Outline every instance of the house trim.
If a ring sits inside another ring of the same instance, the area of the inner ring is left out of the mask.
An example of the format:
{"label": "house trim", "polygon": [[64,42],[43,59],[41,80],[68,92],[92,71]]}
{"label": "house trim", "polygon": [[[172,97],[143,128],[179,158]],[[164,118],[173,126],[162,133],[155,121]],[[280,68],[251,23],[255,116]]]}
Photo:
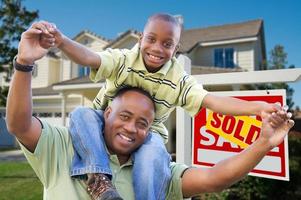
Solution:
{"label": "house trim", "polygon": [[201,42],[197,44],[202,47],[209,46],[221,45],[230,44],[236,43],[251,42],[256,41],[259,39],[256,37],[253,37],[249,38],[235,39],[231,40],[221,41],[205,42]]}
{"label": "house trim", "polygon": [[80,84],[64,85],[57,85],[53,86],[53,90],[59,91],[66,90],[84,89],[89,89],[100,88],[105,85],[103,84],[105,83],[91,83],[87,84]]}

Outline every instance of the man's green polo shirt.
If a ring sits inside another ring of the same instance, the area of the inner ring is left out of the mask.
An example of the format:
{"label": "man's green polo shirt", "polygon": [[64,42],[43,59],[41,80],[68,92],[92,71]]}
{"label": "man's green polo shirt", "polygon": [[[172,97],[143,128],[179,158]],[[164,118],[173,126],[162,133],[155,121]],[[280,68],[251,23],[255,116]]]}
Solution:
{"label": "man's green polo shirt", "polygon": [[[35,150],[34,153],[29,152],[21,143],[21,148],[30,164],[34,170],[44,187],[44,200],[63,200],[67,199],[78,200],[90,199],[90,197],[86,191],[86,186],[83,181],[75,180],[70,177],[70,169],[74,152],[74,151],[70,135],[67,128],[65,127],[52,126],[46,122],[42,122],[43,126],[42,132]],[[132,162],[130,161],[121,166],[120,166],[116,155],[110,155],[110,165],[113,175],[113,182],[121,196],[126,200],[134,200],[134,195],[132,183]],[[184,165],[172,163],[171,167],[172,173],[172,179],[169,185],[166,199],[174,200],[177,199],[182,199],[181,184],[181,175],[187,167]]]}

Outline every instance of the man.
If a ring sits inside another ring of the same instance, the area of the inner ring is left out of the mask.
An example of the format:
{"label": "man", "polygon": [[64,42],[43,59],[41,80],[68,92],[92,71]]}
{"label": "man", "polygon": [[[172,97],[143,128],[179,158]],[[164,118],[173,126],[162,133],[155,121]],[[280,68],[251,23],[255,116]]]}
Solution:
{"label": "man", "polygon": [[[44,199],[90,199],[84,181],[70,179],[69,170],[74,152],[71,140],[67,128],[53,126],[45,122],[41,122],[36,118],[32,117],[31,73],[33,62],[44,56],[48,52],[39,45],[39,38],[42,31],[35,28],[31,28],[22,34],[17,57],[14,63],[15,71],[10,88],[7,107],[7,124],[9,131],[17,137],[28,160],[44,186]],[[229,186],[244,177],[250,170],[254,168],[267,152],[282,142],[294,122],[290,120],[291,114],[281,110],[263,118],[262,134],[252,145],[239,154],[221,162],[210,169],[187,168],[185,165],[171,164],[172,176],[165,199],[179,199],[192,196],[204,192],[210,192],[219,191]],[[154,103],[148,94],[137,88],[121,90],[114,99],[112,103],[104,112],[104,118],[105,128],[103,134],[110,159],[110,166],[113,170],[113,183],[122,197],[126,199],[134,199],[131,174],[132,170],[132,163],[131,154],[141,145],[148,136],[148,131],[154,118]],[[105,188],[91,187],[89,192],[95,196]]]}

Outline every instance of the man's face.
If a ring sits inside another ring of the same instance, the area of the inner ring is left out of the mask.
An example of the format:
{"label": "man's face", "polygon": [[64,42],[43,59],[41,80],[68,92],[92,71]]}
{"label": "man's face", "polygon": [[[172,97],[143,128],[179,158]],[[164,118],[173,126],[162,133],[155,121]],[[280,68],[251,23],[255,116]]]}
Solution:
{"label": "man's face", "polygon": [[142,94],[135,91],[128,91],[120,97],[115,98],[110,106],[106,110],[104,114],[105,122],[105,129],[104,134],[106,143],[110,153],[115,154],[119,157],[123,157],[127,160],[132,152],[142,145],[146,137],[147,137],[148,131],[153,121],[155,113],[152,101],[147,97]]}
{"label": "man's face", "polygon": [[180,27],[170,22],[165,21],[160,19],[154,19],[148,23],[148,24],[145,28],[142,36],[139,41],[140,45],[140,50],[146,67],[149,72],[155,72],[159,70],[165,63],[169,61],[177,50],[181,31]]}

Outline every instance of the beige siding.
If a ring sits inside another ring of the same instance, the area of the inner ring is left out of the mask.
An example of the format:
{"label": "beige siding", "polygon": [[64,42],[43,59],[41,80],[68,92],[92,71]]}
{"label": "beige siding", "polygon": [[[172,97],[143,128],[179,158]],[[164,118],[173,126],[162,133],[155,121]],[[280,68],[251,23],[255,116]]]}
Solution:
{"label": "beige siding", "polygon": [[118,47],[115,48],[126,49],[131,49],[138,41],[138,39],[136,38],[130,37],[132,38],[128,38],[128,39],[123,41],[119,43],[118,42]]}
{"label": "beige siding", "polygon": [[71,62],[71,79],[74,78],[78,77],[78,64],[77,64],[73,62]]}
{"label": "beige siding", "polygon": [[254,47],[253,43],[249,42],[251,43],[241,43],[229,45],[221,45],[215,46],[199,47],[197,48],[188,55],[190,57],[192,61],[192,65],[205,66],[214,66],[214,49],[219,48],[234,48],[234,61],[236,65],[237,66],[249,71],[255,70],[254,69],[255,65],[254,64]]}
{"label": "beige siding", "polygon": [[59,60],[61,61],[60,66],[61,64],[61,70],[62,74],[61,77],[61,81],[67,80],[71,79],[71,61],[69,60],[63,59]]}
{"label": "beige siding", "polygon": [[37,70],[37,76],[32,79],[32,88],[34,88],[47,87],[48,85],[49,63],[49,57],[43,57],[43,58],[37,61],[36,60]]}
{"label": "beige siding", "polygon": [[192,65],[207,66],[214,66],[213,53],[213,47],[198,47],[198,48],[193,51],[195,52],[191,52],[191,55],[193,55],[192,61]]}
{"label": "beige siding", "polygon": [[50,58],[49,60],[49,64],[48,85],[50,85],[54,83],[56,83],[60,81],[60,61],[61,60],[57,59]]}
{"label": "beige siding", "polygon": [[263,48],[260,42],[261,40],[260,35],[259,38],[256,42],[254,42],[253,46],[254,44],[254,51],[255,49],[254,56],[254,60],[255,70],[260,70],[260,68],[263,63],[262,64],[263,58],[263,57],[261,49]]}
{"label": "beige siding", "polygon": [[[61,102],[61,98],[53,98],[55,99],[50,98],[46,99],[46,97],[43,99],[34,99],[33,102],[34,108],[34,112],[61,112],[61,107],[62,103]],[[67,108],[66,109],[67,112],[71,112],[75,107],[81,105],[81,95],[68,95],[66,99],[67,102],[66,103]]]}
{"label": "beige siding", "polygon": [[237,45],[236,45],[235,49],[237,53],[237,66],[238,66],[248,71],[254,71],[254,50],[253,43],[245,43]]}
{"label": "beige siding", "polygon": [[95,38],[97,37],[91,37],[86,35],[81,37],[76,41],[86,46],[93,51],[99,51],[103,50],[104,46],[107,45],[108,42],[105,41],[101,39]]}
{"label": "beige siding", "polygon": [[102,51],[104,47],[107,43],[108,42],[104,42],[100,40],[96,41],[96,40],[92,42],[87,46],[93,51]]}

